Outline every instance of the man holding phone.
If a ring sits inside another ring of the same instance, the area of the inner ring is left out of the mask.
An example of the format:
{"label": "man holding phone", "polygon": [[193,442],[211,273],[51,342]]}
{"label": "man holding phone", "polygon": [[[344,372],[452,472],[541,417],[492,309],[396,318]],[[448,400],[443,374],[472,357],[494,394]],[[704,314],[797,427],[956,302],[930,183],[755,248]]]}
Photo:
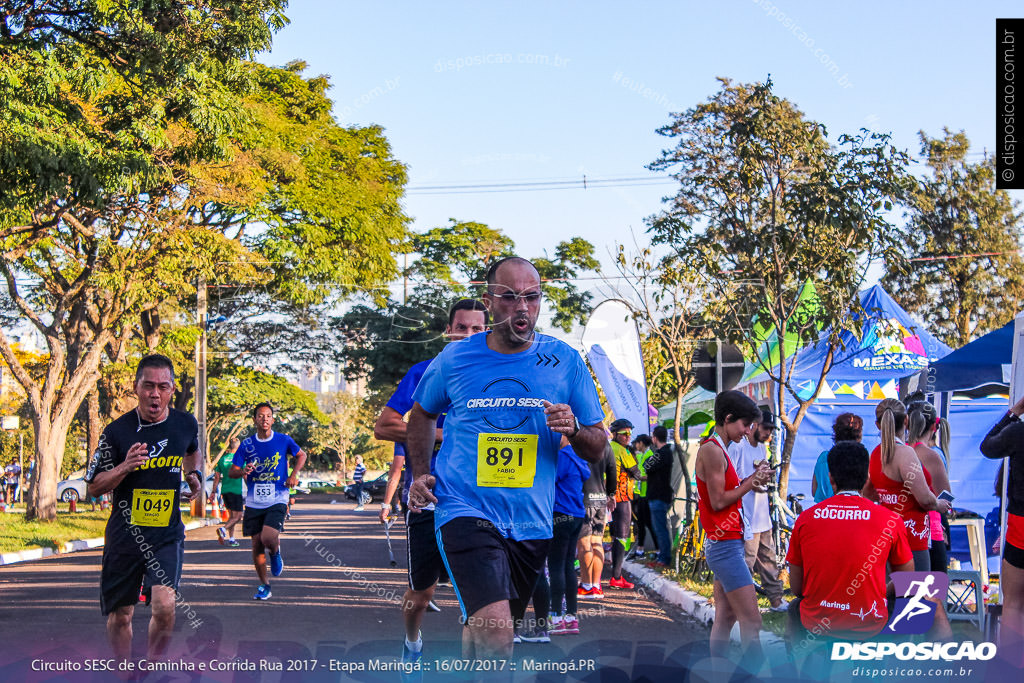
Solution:
{"label": "man holding phone", "polygon": [[[761,583],[773,612],[785,612],[788,604],[782,597],[784,589],[779,577],[767,492],[754,489],[743,496],[742,509],[752,535],[744,541],[746,562],[752,573],[756,572],[761,578]],[[741,480],[754,472],[762,461],[767,461],[766,447],[770,442],[776,427],[774,415],[766,408],[762,413],[760,423],[753,427],[747,436],[729,447],[729,455]]]}

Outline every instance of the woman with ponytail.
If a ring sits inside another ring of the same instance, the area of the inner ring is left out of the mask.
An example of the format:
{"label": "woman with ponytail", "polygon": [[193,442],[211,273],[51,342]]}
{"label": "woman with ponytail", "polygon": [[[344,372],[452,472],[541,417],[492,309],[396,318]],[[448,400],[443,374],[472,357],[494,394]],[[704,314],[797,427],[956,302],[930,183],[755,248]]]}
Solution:
{"label": "woman with ponytail", "polygon": [[[947,465],[944,454],[948,452],[949,432],[947,422],[944,439],[939,434],[941,426],[945,421],[938,417],[935,406],[925,401],[919,401],[908,405],[908,435],[907,442],[915,451],[927,475],[932,493],[937,495],[944,491],[951,491]],[[948,524],[939,512],[933,510],[928,512],[931,545],[930,550],[930,571],[946,572],[948,561],[946,541],[948,532]],[[944,447],[941,453],[933,448],[938,434]]]}
{"label": "woman with ponytail", "polygon": [[[903,403],[895,399],[885,399],[875,408],[876,422],[881,434],[881,442],[871,453],[869,464],[869,479],[862,494],[903,517],[913,557],[915,571],[930,571],[930,541],[931,531],[927,517],[927,511],[935,510],[943,514],[949,511],[949,501],[938,499],[932,491],[930,474],[923,466],[914,448],[905,444],[902,438],[905,434],[908,420],[907,410]],[[932,634],[934,638],[947,639],[953,635],[945,610],[945,595],[938,600],[929,600],[937,604]]]}

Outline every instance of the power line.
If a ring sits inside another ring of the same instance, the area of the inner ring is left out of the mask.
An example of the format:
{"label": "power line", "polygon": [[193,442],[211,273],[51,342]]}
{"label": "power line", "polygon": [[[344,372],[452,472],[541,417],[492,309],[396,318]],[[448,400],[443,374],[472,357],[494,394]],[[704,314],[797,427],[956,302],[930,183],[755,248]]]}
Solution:
{"label": "power line", "polygon": [[589,178],[583,176],[577,179],[564,180],[506,182],[470,184],[451,184],[424,186],[410,186],[405,194],[413,196],[459,194],[495,193],[562,190],[581,190],[607,188],[664,185],[673,184],[675,180],[664,176],[629,177],[598,179]]}
{"label": "power line", "polygon": [[[585,175],[578,178],[518,179],[486,183],[456,182],[427,185],[412,185],[406,188],[406,194],[412,196],[448,194],[470,194],[560,190],[665,185],[679,182],[669,175],[659,175],[637,176],[626,175],[601,178],[589,178]],[[913,165],[927,165],[932,162],[961,157],[947,156],[920,157],[910,156],[908,161]],[[975,159],[987,159],[991,156],[986,152],[969,152],[962,156],[965,162]],[[809,171],[813,168],[792,166],[785,170],[792,171]]]}

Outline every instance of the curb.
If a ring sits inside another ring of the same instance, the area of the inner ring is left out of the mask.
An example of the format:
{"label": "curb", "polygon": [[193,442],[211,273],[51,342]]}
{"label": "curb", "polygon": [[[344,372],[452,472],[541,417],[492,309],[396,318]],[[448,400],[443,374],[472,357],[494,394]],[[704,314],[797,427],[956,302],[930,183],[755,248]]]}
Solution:
{"label": "curb", "polygon": [[[630,561],[624,561],[623,568],[636,579],[638,586],[651,591],[682,610],[686,614],[695,618],[709,628],[715,618],[715,609],[709,602],[707,598],[685,589],[677,583],[653,570]],[[767,654],[772,651],[779,651],[785,653],[785,641],[773,633],[762,630],[760,634],[761,644]],[[740,642],[739,628],[737,623],[731,631],[730,638],[733,642]]]}
{"label": "curb", "polygon": [[[102,537],[88,539],[74,540],[65,543],[56,550],[48,547],[44,548],[31,548],[16,552],[0,553],[0,567],[21,562],[37,560],[59,554],[67,554],[102,547],[106,539]],[[184,525],[185,532],[201,527],[219,524],[221,521],[208,518],[190,522]]]}

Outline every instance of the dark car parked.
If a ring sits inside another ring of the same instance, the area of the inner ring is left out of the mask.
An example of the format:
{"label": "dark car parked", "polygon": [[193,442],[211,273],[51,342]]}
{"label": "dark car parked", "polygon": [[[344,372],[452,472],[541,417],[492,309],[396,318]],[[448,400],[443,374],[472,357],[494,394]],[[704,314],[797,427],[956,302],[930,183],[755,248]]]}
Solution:
{"label": "dark car parked", "polygon": [[[388,474],[384,473],[375,479],[363,482],[363,490],[362,501],[359,501],[364,505],[373,501],[383,501],[388,479]],[[344,493],[347,499],[355,500],[355,484],[349,484],[344,489]]]}

